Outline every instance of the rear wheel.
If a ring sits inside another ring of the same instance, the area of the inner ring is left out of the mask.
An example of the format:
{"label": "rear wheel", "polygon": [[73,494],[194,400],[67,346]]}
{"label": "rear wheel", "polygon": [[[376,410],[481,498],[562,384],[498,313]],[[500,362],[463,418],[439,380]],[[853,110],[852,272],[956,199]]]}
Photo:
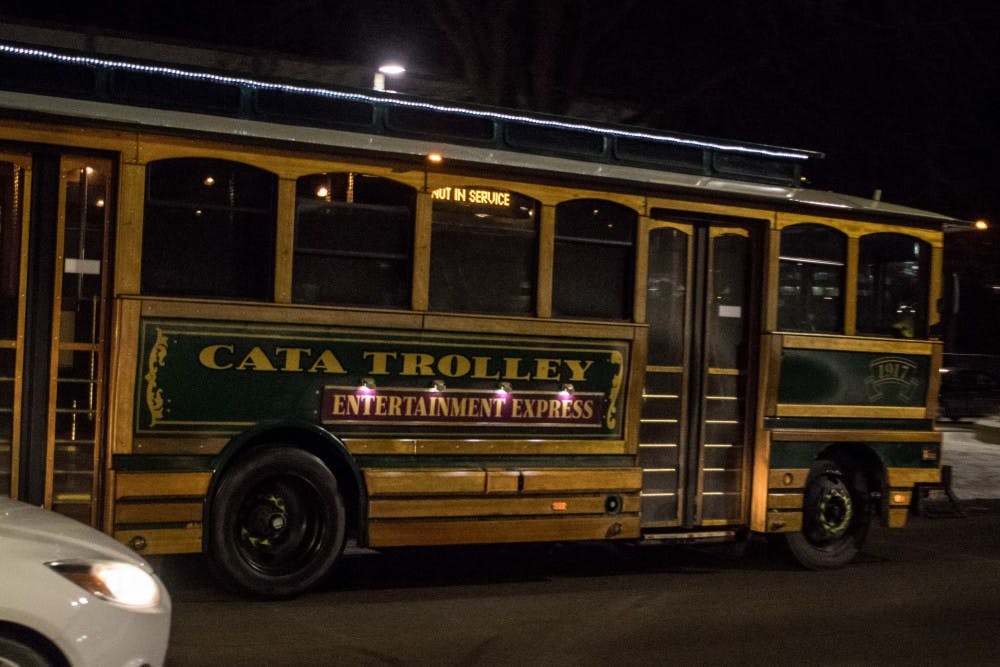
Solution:
{"label": "rear wheel", "polygon": [[869,517],[864,501],[863,489],[857,488],[858,484],[849,484],[842,469],[832,461],[820,460],[812,466],[808,479],[803,505],[803,524],[801,532],[785,534],[787,545],[795,558],[804,566],[811,569],[826,569],[840,567],[854,559],[863,544],[868,531]]}
{"label": "rear wheel", "polygon": [[209,539],[209,556],[219,578],[230,588],[238,592],[263,597],[278,598],[298,595],[313,587],[326,577],[341,554],[345,538],[346,511],[334,475],[319,458],[308,452],[285,445],[256,451],[236,463],[219,484],[211,509]]}

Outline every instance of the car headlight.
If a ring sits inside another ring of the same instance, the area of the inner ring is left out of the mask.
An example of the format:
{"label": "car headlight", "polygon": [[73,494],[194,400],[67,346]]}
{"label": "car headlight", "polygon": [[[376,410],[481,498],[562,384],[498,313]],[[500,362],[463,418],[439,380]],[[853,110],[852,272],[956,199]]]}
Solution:
{"label": "car headlight", "polygon": [[135,607],[152,607],[160,601],[160,591],[156,579],[139,567],[129,563],[114,561],[60,561],[46,564],[54,571],[97,597],[126,606]]}

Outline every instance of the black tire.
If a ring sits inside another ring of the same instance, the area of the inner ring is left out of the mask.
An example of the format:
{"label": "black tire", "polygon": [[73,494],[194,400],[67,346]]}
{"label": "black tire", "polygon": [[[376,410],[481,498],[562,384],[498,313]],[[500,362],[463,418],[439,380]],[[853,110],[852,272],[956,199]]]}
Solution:
{"label": "black tire", "polygon": [[41,653],[29,644],[25,643],[14,637],[0,634],[0,667],[52,667],[54,663],[45,654]]}
{"label": "black tire", "polygon": [[827,460],[819,460],[812,466],[807,483],[803,505],[803,524],[801,532],[785,534],[786,543],[794,558],[805,567],[813,570],[839,568],[849,563],[857,556],[866,537],[870,518],[865,505],[865,490],[860,476],[851,483],[837,464]]}
{"label": "black tire", "polygon": [[217,576],[231,590],[256,597],[273,598],[294,597],[314,587],[328,576],[342,552],[345,539],[346,511],[335,476],[318,457],[306,451],[286,446],[274,446],[255,451],[239,461],[225,474],[215,494],[210,513],[209,540],[209,557]]}

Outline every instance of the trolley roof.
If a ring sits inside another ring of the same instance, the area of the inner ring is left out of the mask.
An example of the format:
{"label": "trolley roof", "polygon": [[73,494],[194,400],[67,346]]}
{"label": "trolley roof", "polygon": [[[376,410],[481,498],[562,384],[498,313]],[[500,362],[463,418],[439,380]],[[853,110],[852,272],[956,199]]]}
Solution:
{"label": "trolley roof", "polygon": [[871,215],[906,219],[915,223],[966,227],[966,222],[947,216],[875,200],[801,187],[803,166],[824,156],[814,151],[705,137],[510,110],[457,104],[390,93],[323,86],[299,82],[263,80],[180,67],[4,43],[0,43],[0,61],[6,73],[0,81],[0,109],[182,131],[205,132],[236,137],[420,157],[436,152],[449,160],[652,185],[710,197],[768,200],[781,206],[819,210],[826,215]]}

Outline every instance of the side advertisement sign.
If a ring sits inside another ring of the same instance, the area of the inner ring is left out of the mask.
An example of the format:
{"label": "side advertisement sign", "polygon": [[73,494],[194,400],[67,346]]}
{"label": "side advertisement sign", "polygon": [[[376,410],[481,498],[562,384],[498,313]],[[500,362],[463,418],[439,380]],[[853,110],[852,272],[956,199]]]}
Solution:
{"label": "side advertisement sign", "polygon": [[324,424],[336,432],[409,436],[421,434],[516,436],[544,431],[545,436],[620,437],[628,348],[625,341],[580,341],[569,339],[428,335],[415,332],[386,332],[290,326],[236,325],[230,323],[142,320],[140,347],[142,366],[136,382],[135,435],[232,434],[260,422],[294,420]]}

